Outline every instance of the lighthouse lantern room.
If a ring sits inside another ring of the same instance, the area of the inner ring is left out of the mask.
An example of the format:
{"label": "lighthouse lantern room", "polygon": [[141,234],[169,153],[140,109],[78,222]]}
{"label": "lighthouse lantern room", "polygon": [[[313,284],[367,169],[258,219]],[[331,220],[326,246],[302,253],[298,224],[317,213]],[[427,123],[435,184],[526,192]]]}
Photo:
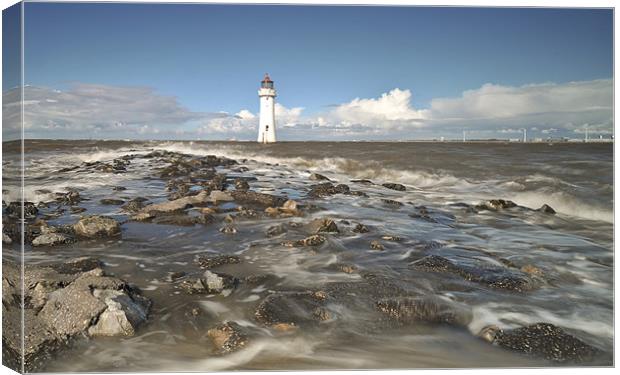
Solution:
{"label": "lighthouse lantern room", "polygon": [[261,82],[261,86],[258,92],[260,100],[260,109],[259,124],[258,143],[271,143],[276,142],[275,123],[275,102],[276,92],[274,87],[274,83],[267,73]]}

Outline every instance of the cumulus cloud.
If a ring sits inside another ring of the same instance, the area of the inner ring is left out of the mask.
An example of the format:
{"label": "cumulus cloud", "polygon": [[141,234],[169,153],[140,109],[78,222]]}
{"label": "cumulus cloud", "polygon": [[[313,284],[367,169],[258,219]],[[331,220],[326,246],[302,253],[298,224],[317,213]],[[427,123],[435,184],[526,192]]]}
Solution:
{"label": "cumulus cloud", "polygon": [[[193,112],[179,104],[176,98],[159,94],[147,87],[128,87],[78,83],[73,85],[66,91],[56,90],[44,87],[26,86],[24,90],[24,127],[26,136],[73,137],[77,134],[87,137],[93,133],[100,136],[110,132],[116,134],[156,134],[166,131],[166,126],[185,123],[213,116],[212,114]],[[19,89],[14,89],[3,93],[3,108],[8,119],[19,118]]]}
{"label": "cumulus cloud", "polygon": [[[528,135],[551,136],[567,135],[585,132],[585,126],[593,134],[613,134],[613,88],[611,79],[575,82],[532,84],[520,86],[486,84],[455,97],[434,98],[426,108],[413,108],[411,90],[395,88],[374,98],[355,98],[319,113],[307,114],[302,106],[287,107],[276,102],[275,110],[279,136],[291,139],[405,139],[460,134],[463,128],[470,134],[483,134],[487,137],[500,136],[512,136],[527,127]],[[186,137],[253,139],[258,127],[258,114],[244,108],[233,114],[222,112],[193,112],[181,105],[174,97],[162,95],[148,87],[125,87],[89,84],[75,84],[66,91],[30,86],[26,87],[24,101],[26,135],[60,138],[99,136],[110,134],[118,136],[147,138]],[[3,94],[3,119],[8,126],[5,131],[19,131],[19,90],[9,90]]]}

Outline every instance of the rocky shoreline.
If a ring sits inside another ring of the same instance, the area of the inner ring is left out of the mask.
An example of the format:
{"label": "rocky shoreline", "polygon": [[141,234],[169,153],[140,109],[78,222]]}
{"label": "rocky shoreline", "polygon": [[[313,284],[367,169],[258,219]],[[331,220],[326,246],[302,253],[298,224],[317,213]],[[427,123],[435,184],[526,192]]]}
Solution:
{"label": "rocky shoreline", "polygon": [[[57,173],[97,173],[125,174],[135,159],[154,163],[149,179],[164,181],[167,200],[155,201],[143,196],[127,196],[125,186],[114,186],[114,197],[98,200],[100,206],[118,206],[123,215],[114,217],[89,212],[81,203],[89,200],[88,193],[75,190],[62,192],[42,191],[55,197],[49,202],[24,202],[26,247],[60,252],[65,247],[123,238],[123,228],[130,223],[187,227],[215,227],[226,236],[238,236],[244,223],[275,221],[263,234],[264,240],[286,252],[296,250],[312,253],[337,252],[343,241],[353,241],[360,250],[383,255],[398,246],[409,246],[407,240],[391,233],[382,232],[363,222],[324,215],[332,200],[342,197],[369,198],[363,187],[372,185],[396,194],[407,191],[406,186],[396,182],[376,184],[369,180],[353,180],[348,184],[336,182],[318,173],[311,173],[306,191],[297,191],[294,197],[257,191],[252,187],[262,176],[253,173],[239,161],[212,155],[202,156],[157,150],[144,154],[128,154],[107,162],[89,162],[60,169]],[[424,293],[408,284],[412,280],[424,280],[452,291],[479,289],[492,293],[525,294],[554,285],[555,276],[534,264],[504,258],[490,250],[477,253],[492,261],[451,256],[440,241],[416,244],[416,250],[400,261],[405,278],[399,275],[392,276],[344,258],[325,266],[332,271],[357,276],[353,281],[330,281],[311,289],[289,288],[282,285],[257,301],[251,317],[254,326],[242,325],[223,316],[200,325],[211,342],[211,355],[224,356],[243,349],[265,335],[288,335],[346,323],[342,310],[361,311],[379,328],[442,325],[467,332],[473,313],[466,302],[437,295],[431,287]],[[132,336],[149,325],[154,302],[128,278],[115,276],[105,263],[91,256],[39,265],[27,264],[24,270],[25,331],[25,371],[41,371],[58,352],[68,348],[77,340],[96,340],[99,336],[120,337]],[[541,322],[510,330],[490,325],[473,334],[490,345],[557,364],[596,365],[607,362],[610,354],[579,338],[570,328]],[[238,255],[208,253],[198,257],[182,271],[167,274],[164,281],[172,288],[188,296],[217,296],[224,299],[241,290],[250,290],[281,276],[273,273],[244,274],[235,270],[244,266],[247,259]],[[19,322],[21,295],[19,265],[5,255],[3,262],[3,359],[8,367],[19,368],[21,346]],[[392,210],[407,212],[413,226],[422,223],[452,228],[458,224],[454,215],[437,207],[424,206],[386,197],[380,204]],[[548,205],[532,210],[500,198],[473,205],[458,202],[452,206],[471,215],[487,211],[510,214],[554,215],[555,211]],[[19,202],[3,202],[3,243],[5,247],[16,246],[22,236],[18,222],[21,210]],[[82,215],[72,223],[58,224],[53,220],[68,215]],[[186,311],[189,320],[200,319],[201,310],[193,308]]]}

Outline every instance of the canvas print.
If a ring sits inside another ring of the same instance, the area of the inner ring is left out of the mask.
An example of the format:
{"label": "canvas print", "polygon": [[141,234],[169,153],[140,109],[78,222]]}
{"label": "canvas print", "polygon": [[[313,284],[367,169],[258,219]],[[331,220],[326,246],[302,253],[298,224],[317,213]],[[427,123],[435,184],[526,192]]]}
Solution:
{"label": "canvas print", "polygon": [[613,140],[613,8],[371,6],[230,4],[24,2],[3,9],[2,182],[2,364],[18,372],[191,372],[263,370],[609,367],[614,365]]}

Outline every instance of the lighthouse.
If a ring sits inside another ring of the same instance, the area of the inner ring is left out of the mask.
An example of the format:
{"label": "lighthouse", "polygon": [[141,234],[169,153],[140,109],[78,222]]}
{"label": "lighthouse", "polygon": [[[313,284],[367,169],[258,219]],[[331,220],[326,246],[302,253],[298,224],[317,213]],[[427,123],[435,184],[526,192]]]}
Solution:
{"label": "lighthouse", "polygon": [[261,86],[258,92],[260,100],[259,132],[257,141],[260,143],[271,143],[276,142],[275,123],[275,102],[276,92],[274,87],[274,83],[266,73],[264,78],[261,82]]}

